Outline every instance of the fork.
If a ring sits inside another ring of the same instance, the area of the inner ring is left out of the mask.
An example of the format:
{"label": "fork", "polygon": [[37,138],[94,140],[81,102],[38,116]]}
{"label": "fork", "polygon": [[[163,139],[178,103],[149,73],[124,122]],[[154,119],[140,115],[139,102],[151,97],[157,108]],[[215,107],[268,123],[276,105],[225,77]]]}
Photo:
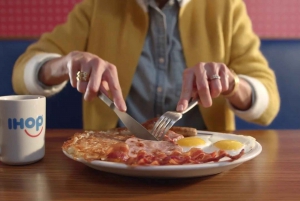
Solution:
{"label": "fork", "polygon": [[167,132],[177,121],[181,119],[183,114],[184,114],[190,110],[199,103],[198,102],[199,99],[195,99],[189,103],[187,109],[181,112],[172,111],[168,111],[161,116],[155,124],[151,132],[154,137],[159,140],[163,140],[162,139]]}

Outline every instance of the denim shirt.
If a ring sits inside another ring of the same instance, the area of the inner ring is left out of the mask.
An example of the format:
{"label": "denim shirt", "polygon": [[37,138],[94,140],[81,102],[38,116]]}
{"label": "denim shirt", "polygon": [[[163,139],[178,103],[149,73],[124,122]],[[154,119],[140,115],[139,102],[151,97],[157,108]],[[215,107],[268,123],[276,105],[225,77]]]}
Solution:
{"label": "denim shirt", "polygon": [[[126,100],[127,108],[127,112],[140,122],[144,122],[154,117],[159,117],[167,111],[175,111],[181,94],[182,78],[182,74],[186,66],[180,39],[178,24],[179,4],[175,1],[170,1],[161,9],[157,6],[154,0],[149,0],[148,12],[149,16],[149,28],[135,74],[129,94]],[[176,123],[175,126],[184,126],[193,127],[198,129],[205,130],[206,128],[199,110],[197,106],[190,111],[182,116],[184,117]],[[119,126],[124,126],[119,120]]]}

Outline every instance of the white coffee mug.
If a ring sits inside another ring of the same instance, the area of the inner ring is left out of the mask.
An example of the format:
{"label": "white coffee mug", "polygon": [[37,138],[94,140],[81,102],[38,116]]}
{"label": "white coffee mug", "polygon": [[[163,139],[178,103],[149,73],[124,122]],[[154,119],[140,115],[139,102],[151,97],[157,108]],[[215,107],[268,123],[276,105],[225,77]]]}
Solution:
{"label": "white coffee mug", "polygon": [[45,154],[45,148],[46,112],[46,99],[44,96],[34,95],[12,95],[10,96],[4,96],[0,97],[0,159],[3,163],[11,165],[23,165],[33,163],[43,158]]}

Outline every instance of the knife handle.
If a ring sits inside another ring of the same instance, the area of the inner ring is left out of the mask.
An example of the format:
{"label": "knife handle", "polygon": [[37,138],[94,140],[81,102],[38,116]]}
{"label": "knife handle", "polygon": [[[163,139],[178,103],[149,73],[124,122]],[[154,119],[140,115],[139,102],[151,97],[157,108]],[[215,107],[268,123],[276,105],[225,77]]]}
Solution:
{"label": "knife handle", "polygon": [[113,109],[117,108],[112,100],[103,93],[104,92],[99,91],[98,93],[98,97],[106,104],[112,109],[115,110]]}

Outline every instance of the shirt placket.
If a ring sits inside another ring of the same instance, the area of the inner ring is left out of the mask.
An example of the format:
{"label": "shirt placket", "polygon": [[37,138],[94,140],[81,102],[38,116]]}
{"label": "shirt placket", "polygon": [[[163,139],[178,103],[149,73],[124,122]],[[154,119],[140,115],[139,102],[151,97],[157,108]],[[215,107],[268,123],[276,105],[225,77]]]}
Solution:
{"label": "shirt placket", "polygon": [[154,12],[154,16],[152,21],[151,22],[154,46],[154,59],[156,66],[157,70],[156,81],[156,87],[155,104],[154,108],[156,116],[160,116],[163,112],[164,111],[165,93],[166,95],[165,86],[165,82],[167,66],[167,33],[166,20],[165,16],[162,12],[162,11],[157,8],[153,8]]}

